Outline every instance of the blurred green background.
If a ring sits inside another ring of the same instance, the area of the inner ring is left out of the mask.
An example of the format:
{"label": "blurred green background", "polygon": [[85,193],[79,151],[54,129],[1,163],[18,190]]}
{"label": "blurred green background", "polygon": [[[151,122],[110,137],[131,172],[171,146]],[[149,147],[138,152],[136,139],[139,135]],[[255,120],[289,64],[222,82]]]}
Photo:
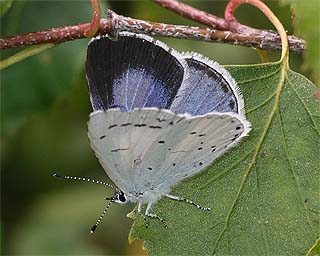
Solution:
{"label": "blurred green background", "polygon": [[[113,205],[93,236],[88,233],[90,229],[106,205],[105,197],[112,195],[113,191],[101,186],[72,181],[59,180],[52,177],[53,172],[69,175],[82,176],[105,181],[109,181],[89,146],[86,123],[91,109],[88,95],[84,69],[87,39],[83,39],[65,43],[9,67],[1,72],[1,225],[1,253],[7,255],[49,255],[141,255],[145,253],[141,248],[141,241],[128,245],[128,234],[132,220],[125,216],[133,209],[134,205]],[[1,18],[1,37],[34,31],[86,22],[91,19],[91,7],[89,1],[14,1],[10,9]],[[259,57],[254,49],[227,45],[175,39],[160,38],[170,46],[182,51],[197,51],[223,64],[247,64],[259,62]],[[101,1],[103,11],[109,8],[122,15],[143,19],[176,24],[199,25],[158,6],[151,1]],[[272,25],[268,21],[258,10],[249,6],[242,6],[237,12],[237,18],[243,23],[259,28],[272,29]],[[288,5],[282,5],[277,1],[266,1],[267,5],[271,8],[283,23],[289,34],[293,33],[290,9]],[[227,1],[184,1],[198,8],[222,17]],[[293,70],[302,72],[302,54],[291,53],[290,63]],[[21,49],[1,50],[1,60],[7,57]],[[278,60],[280,53],[274,52],[270,54],[271,60]]]}

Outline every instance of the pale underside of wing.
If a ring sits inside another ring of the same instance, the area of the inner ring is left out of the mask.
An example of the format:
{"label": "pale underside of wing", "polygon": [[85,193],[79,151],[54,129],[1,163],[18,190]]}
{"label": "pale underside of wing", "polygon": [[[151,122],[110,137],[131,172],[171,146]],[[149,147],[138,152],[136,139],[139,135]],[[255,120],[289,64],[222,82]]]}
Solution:
{"label": "pale underside of wing", "polygon": [[247,135],[250,130],[250,123],[241,115],[230,113],[210,113],[203,116],[192,117],[188,115],[178,115],[166,110],[161,110],[153,108],[136,109],[131,112],[122,112],[116,109],[112,109],[105,112],[99,111],[93,113],[90,117],[89,124],[89,138],[93,149],[103,167],[108,175],[121,190],[128,194],[137,194],[152,190],[162,193],[168,193],[173,185],[187,177],[194,175],[206,167],[215,159],[231,147],[237,144],[241,138]]}

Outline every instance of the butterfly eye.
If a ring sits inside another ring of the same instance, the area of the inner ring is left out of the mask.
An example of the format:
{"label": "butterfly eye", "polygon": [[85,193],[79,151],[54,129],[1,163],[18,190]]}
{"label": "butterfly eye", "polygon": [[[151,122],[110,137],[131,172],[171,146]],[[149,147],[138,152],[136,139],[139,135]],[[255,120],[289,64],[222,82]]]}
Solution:
{"label": "butterfly eye", "polygon": [[125,203],[127,201],[127,197],[122,191],[118,194],[116,202],[117,201],[119,203]]}

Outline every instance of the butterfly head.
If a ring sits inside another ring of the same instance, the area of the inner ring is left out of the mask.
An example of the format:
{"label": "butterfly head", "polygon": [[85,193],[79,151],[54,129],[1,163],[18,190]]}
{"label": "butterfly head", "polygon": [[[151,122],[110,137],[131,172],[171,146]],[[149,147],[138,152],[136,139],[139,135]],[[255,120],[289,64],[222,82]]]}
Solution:
{"label": "butterfly head", "polygon": [[96,223],[91,229],[91,234],[93,234],[100,223],[102,219],[113,202],[114,203],[118,203],[123,204],[127,202],[128,202],[128,197],[123,191],[116,187],[114,185],[99,181],[86,178],[82,178],[74,176],[68,176],[57,174],[56,173],[52,175],[57,178],[71,180],[85,181],[86,182],[99,184],[103,185],[107,187],[110,187],[115,189],[115,191],[114,195],[110,198],[106,198],[106,200],[110,200],[109,201],[107,205],[98,219]]}
{"label": "butterfly head", "polygon": [[114,196],[110,198],[106,198],[106,200],[110,200],[116,203],[123,204],[128,202],[128,198],[126,194],[122,191],[120,189],[116,188],[116,190]]}

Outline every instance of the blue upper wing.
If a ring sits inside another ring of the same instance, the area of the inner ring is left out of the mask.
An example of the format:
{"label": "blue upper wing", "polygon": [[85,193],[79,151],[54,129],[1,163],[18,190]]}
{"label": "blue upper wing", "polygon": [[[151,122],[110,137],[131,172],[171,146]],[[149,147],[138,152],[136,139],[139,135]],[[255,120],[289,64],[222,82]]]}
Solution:
{"label": "blue upper wing", "polygon": [[181,114],[188,113],[192,115],[200,115],[215,111],[220,112],[232,112],[244,115],[244,105],[241,93],[234,80],[225,68],[215,62],[199,54],[193,53],[180,54],[156,40],[144,35],[125,32],[121,32],[116,41],[106,37],[99,37],[92,40],[88,45],[86,65],[87,78],[91,103],[94,110],[106,110],[112,108],[119,108],[123,111],[131,111],[135,108],[154,107],[165,109],[169,109],[175,113]]}
{"label": "blue upper wing", "polygon": [[87,53],[86,66],[87,78],[91,102],[94,110],[105,110],[111,108],[119,108],[123,111],[130,111],[137,107],[139,108],[146,107],[171,108],[170,107],[183,81],[184,75],[184,67],[183,62],[170,53],[168,48],[164,45],[155,44],[152,38],[146,36],[129,33],[121,33],[116,42],[107,37],[102,37],[92,40],[89,44]]}
{"label": "blue upper wing", "polygon": [[175,100],[169,109],[178,114],[188,113],[192,115],[200,115],[216,111],[217,112],[225,112],[244,113],[244,105],[241,93],[236,83],[227,70],[217,63],[197,53],[188,53],[183,54],[188,66],[188,70],[189,74],[179,90]]}

